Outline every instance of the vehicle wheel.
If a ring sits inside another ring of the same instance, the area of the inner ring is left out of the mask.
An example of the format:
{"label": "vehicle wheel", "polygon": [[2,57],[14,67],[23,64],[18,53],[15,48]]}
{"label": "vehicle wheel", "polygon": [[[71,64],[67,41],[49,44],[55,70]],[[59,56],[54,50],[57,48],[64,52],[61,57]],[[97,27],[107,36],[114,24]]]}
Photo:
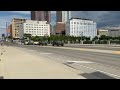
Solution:
{"label": "vehicle wheel", "polygon": [[63,46],[62,44],[61,46]]}
{"label": "vehicle wheel", "polygon": [[54,46],[54,45],[55,44],[51,45]]}

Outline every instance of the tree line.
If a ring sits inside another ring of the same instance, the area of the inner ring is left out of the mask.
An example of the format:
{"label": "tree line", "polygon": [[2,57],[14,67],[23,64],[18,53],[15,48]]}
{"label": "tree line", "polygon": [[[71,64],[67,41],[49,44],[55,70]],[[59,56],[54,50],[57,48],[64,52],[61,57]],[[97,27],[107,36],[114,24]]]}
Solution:
{"label": "tree line", "polygon": [[93,40],[94,41],[99,44],[102,43],[107,43],[107,41],[115,42],[119,42],[120,44],[120,36],[118,37],[104,36],[106,35],[99,36],[101,37],[95,36],[91,41],[90,37],[84,37],[86,36],[79,37],[81,36],[77,37],[73,36],[57,35],[50,35],[50,37],[48,36],[33,36],[30,34],[24,34],[23,36],[25,37],[22,39],[27,39],[35,41],[48,41],[48,43],[52,43],[51,42],[56,40],[63,41],[66,43],[68,43],[69,40],[71,44],[72,43],[80,43],[82,40],[84,44],[92,44]]}

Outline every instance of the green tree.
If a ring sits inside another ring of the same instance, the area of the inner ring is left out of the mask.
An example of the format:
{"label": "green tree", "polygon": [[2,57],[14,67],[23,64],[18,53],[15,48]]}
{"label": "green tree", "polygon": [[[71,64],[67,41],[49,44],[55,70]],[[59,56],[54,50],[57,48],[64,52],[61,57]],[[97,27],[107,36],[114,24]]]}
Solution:
{"label": "green tree", "polygon": [[25,37],[23,38],[27,38],[31,39],[32,37],[32,35],[30,34],[26,34],[26,32],[23,36]]}
{"label": "green tree", "polygon": [[96,35],[93,39],[93,41],[99,40],[98,39],[98,37]]}
{"label": "green tree", "polygon": [[107,36],[103,35],[101,35],[100,38],[100,40],[107,40]]}

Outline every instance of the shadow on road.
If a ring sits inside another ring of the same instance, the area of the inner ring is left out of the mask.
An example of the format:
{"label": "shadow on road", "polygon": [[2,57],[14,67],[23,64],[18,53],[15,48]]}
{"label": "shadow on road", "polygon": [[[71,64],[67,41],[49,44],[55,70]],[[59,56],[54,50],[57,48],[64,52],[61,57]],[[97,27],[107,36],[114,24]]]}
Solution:
{"label": "shadow on road", "polygon": [[4,77],[2,76],[0,76],[0,79],[4,79]]}
{"label": "shadow on road", "polygon": [[78,74],[81,75],[86,78],[89,79],[116,79],[112,77],[100,72],[94,72],[92,73],[88,73]]}

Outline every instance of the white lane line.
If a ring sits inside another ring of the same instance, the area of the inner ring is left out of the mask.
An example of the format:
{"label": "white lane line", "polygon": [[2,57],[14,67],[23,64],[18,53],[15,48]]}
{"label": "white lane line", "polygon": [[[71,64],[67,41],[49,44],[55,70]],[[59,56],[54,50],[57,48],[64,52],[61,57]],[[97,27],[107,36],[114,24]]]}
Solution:
{"label": "white lane line", "polygon": [[52,53],[38,53],[41,54],[54,54]]}
{"label": "white lane line", "polygon": [[69,63],[73,63],[71,62],[76,63],[94,63],[96,62],[84,61],[66,61]]}
{"label": "white lane line", "polygon": [[101,72],[115,77],[119,77],[120,79],[120,76],[115,74],[110,73],[100,70],[89,67],[84,65],[79,65],[82,67],[86,67],[84,68],[91,69],[92,70]]}

